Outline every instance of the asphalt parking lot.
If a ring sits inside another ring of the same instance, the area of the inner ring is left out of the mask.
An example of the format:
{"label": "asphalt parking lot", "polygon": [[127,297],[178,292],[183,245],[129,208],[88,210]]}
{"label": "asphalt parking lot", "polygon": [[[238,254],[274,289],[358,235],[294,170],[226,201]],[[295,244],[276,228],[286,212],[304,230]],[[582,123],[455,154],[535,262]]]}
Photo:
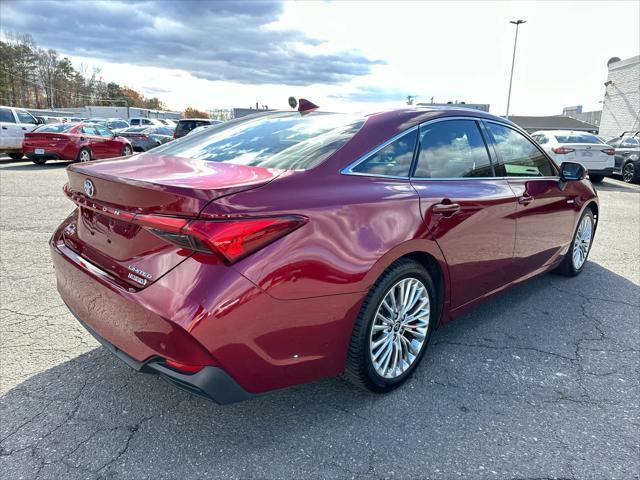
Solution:
{"label": "asphalt parking lot", "polygon": [[222,407],[179,391],[155,377],[137,374],[98,345],[68,313],[57,293],[46,240],[72,207],[60,191],[66,177],[63,162],[41,166],[0,158],[0,253],[1,257],[0,386],[0,478],[12,479],[88,479],[294,478],[573,479],[638,479],[640,465],[640,189],[609,178],[599,187],[601,199],[600,223],[588,266],[582,275],[574,280],[545,274],[505,294],[435,333],[424,361],[407,386],[387,396],[374,396],[356,390],[335,378],[261,396],[251,401]]}

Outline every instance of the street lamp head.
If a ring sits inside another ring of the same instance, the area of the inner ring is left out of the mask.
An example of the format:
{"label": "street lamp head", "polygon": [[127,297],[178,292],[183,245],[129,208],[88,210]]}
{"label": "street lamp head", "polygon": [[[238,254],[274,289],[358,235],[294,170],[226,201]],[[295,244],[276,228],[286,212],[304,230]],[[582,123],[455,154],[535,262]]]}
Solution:
{"label": "street lamp head", "polygon": [[514,21],[510,21],[511,24],[518,25],[526,23],[526,21],[524,20],[518,19],[520,20]]}

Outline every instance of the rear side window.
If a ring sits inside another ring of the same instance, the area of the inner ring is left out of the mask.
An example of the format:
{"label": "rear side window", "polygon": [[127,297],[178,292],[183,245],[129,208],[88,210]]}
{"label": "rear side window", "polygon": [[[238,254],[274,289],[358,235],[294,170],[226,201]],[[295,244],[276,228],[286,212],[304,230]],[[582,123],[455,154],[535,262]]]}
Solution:
{"label": "rear side window", "polygon": [[0,122],[11,123],[16,123],[14,116],[11,110],[6,108],[0,108]]}
{"label": "rear side window", "polygon": [[571,143],[603,144],[603,142],[596,136],[588,133],[582,134],[578,133],[576,134],[554,135],[557,141],[562,144]]}
{"label": "rear side window", "polygon": [[98,134],[96,130],[93,126],[83,126],[82,129],[82,133],[84,133],[90,135],[95,135],[97,136]]}
{"label": "rear side window", "polygon": [[374,175],[402,177],[408,177],[410,170],[418,134],[417,129],[406,134],[387,145],[351,169],[352,172]]}
{"label": "rear side window", "polygon": [[531,141],[515,130],[505,126],[487,122],[487,128],[494,140],[500,159],[500,163],[496,167],[496,176],[503,176],[528,177],[551,176],[556,176],[556,171],[550,162]]}
{"label": "rear side window", "polygon": [[263,114],[228,122],[214,128],[205,129],[200,135],[182,137],[179,142],[169,142],[155,151],[170,155],[211,161],[290,170],[303,170],[311,168],[319,164],[331,155],[352,138],[364,123],[364,118],[350,115],[322,113],[318,112],[302,115],[290,112]]}
{"label": "rear side window", "polygon": [[420,147],[417,165],[414,176],[420,178],[437,178],[441,179],[475,177],[493,177],[493,172],[489,155],[486,146],[476,122],[472,120],[450,120],[425,125],[420,128]]}
{"label": "rear side window", "polygon": [[622,140],[622,141],[620,145],[622,148],[630,148],[639,146],[639,142],[636,138],[632,137],[627,137]]}

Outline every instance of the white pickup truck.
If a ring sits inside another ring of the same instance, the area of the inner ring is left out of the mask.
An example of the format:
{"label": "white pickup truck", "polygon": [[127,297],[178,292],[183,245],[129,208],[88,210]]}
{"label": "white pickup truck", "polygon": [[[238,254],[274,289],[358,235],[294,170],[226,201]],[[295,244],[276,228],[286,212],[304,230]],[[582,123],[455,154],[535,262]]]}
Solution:
{"label": "white pickup truck", "polygon": [[23,109],[11,107],[0,106],[0,153],[6,153],[13,159],[18,160],[23,157],[22,150],[22,145],[25,133],[32,131],[39,123],[35,117]]}

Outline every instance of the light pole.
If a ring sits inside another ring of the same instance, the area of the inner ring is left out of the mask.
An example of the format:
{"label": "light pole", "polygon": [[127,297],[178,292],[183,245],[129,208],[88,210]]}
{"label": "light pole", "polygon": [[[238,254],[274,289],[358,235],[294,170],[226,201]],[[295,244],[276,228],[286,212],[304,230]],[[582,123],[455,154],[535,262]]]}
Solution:
{"label": "light pole", "polygon": [[516,31],[515,36],[513,53],[511,71],[510,78],[508,95],[506,111],[506,118],[508,119],[509,115],[510,101],[512,86],[514,68],[516,51],[518,34],[519,25],[527,22],[523,20],[518,20],[516,21],[510,21],[510,23],[516,25]]}

